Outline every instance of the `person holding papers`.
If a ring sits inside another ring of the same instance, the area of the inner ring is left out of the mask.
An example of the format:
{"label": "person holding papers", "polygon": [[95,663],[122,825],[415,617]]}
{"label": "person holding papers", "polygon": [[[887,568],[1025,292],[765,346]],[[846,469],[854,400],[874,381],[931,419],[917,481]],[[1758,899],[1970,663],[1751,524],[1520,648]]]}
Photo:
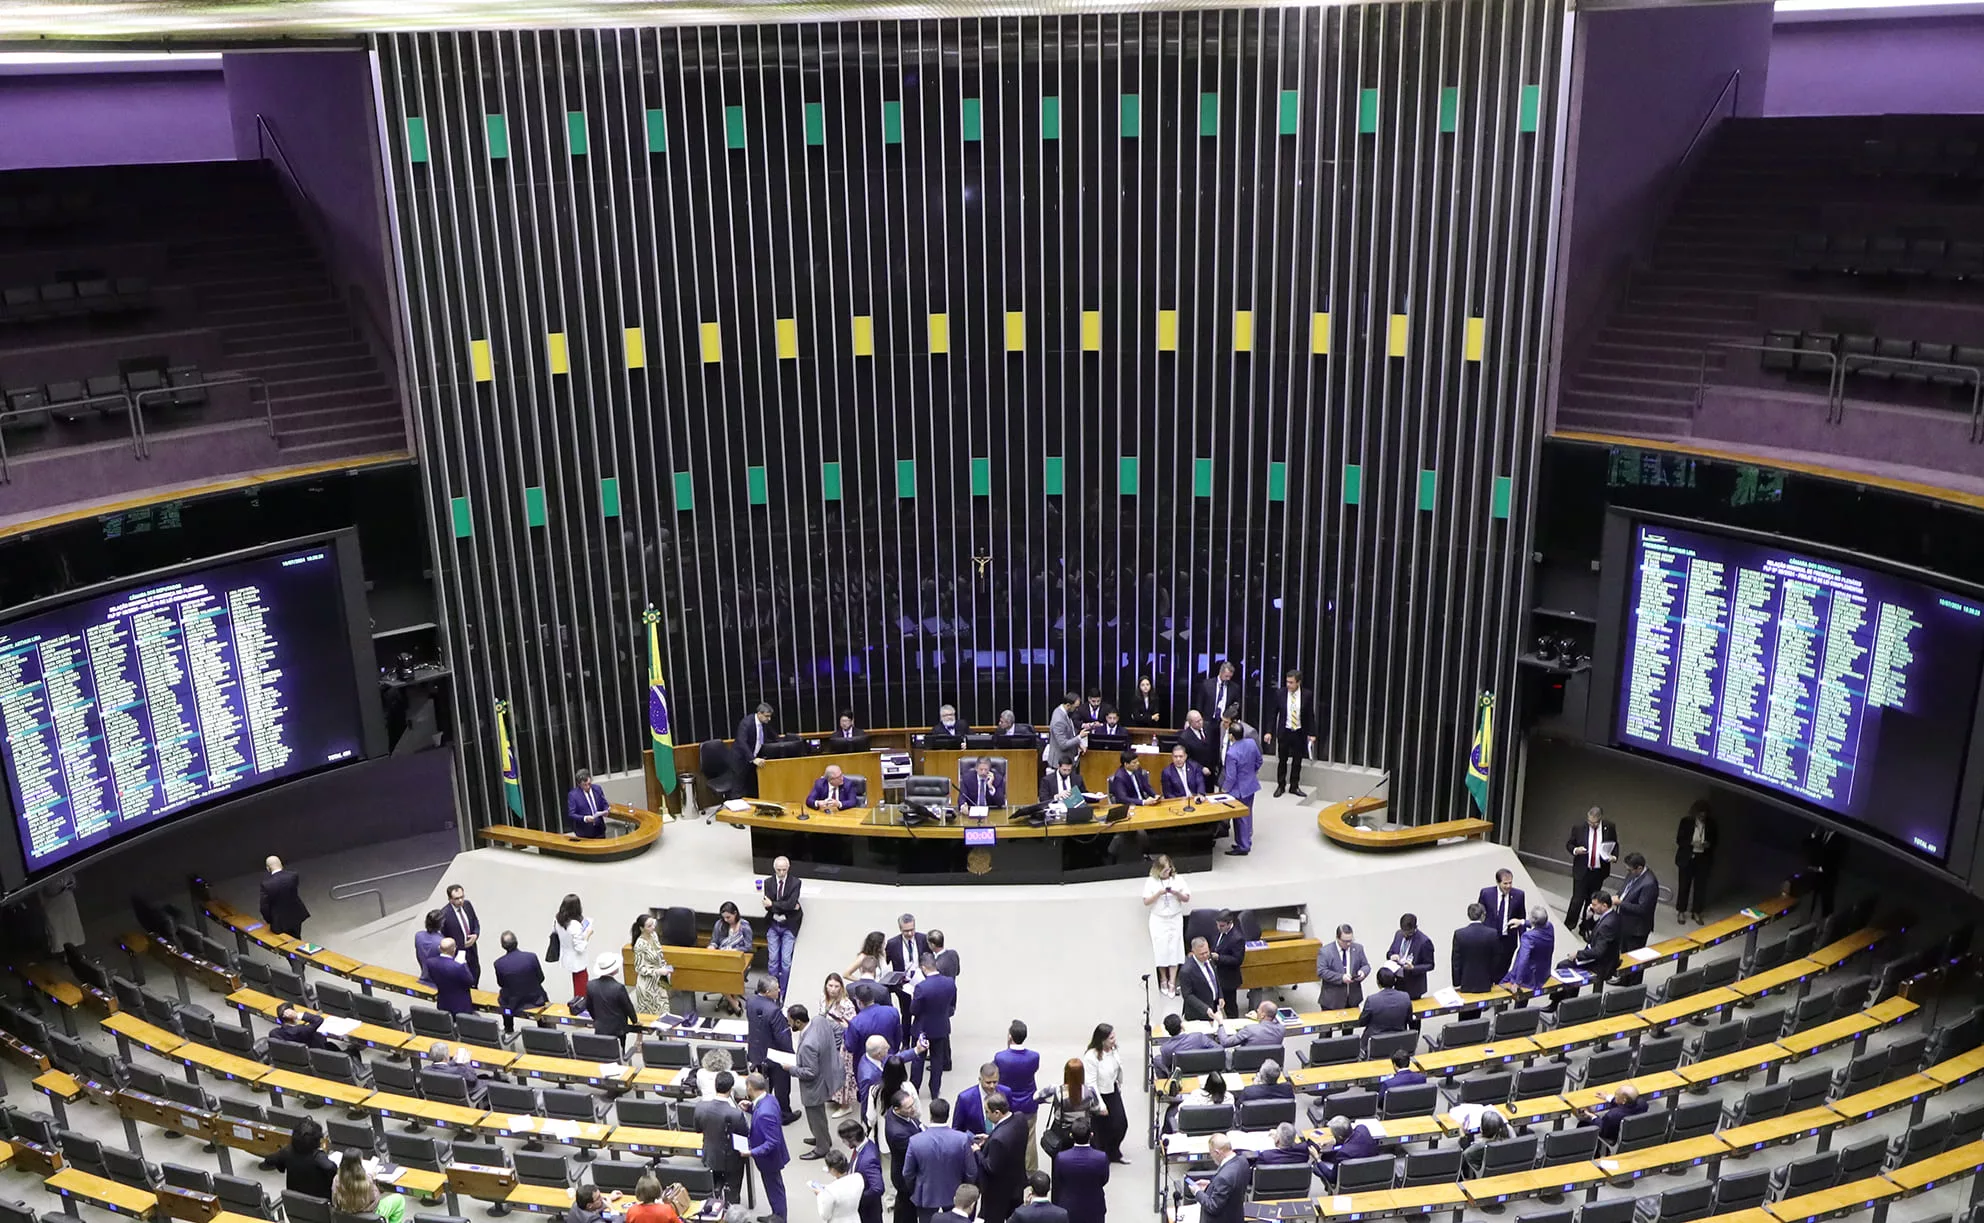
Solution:
{"label": "person holding papers", "polygon": [[452,1014],[474,1013],[477,1009],[472,997],[475,981],[467,966],[458,958],[460,954],[453,939],[445,938],[440,942],[437,952],[425,965],[426,973],[436,990],[434,1003],[437,1009]]}
{"label": "person holding papers", "polygon": [[1169,798],[1203,795],[1205,791],[1204,771],[1189,762],[1185,748],[1181,745],[1173,748],[1171,754],[1171,763],[1164,771],[1161,782],[1162,797]]}
{"label": "person holding papers", "polygon": [[1648,866],[1643,855],[1635,851],[1624,857],[1627,874],[1619,890],[1617,906],[1621,922],[1621,952],[1631,952],[1645,946],[1652,931],[1659,898],[1658,879]]}
{"label": "person holding papers", "polygon": [[804,804],[809,809],[825,812],[832,812],[847,808],[856,808],[862,806],[862,800],[852,780],[846,778],[840,765],[828,765],[824,775],[813,784]]}
{"label": "person holding papers", "polygon": [[[761,978],[753,994],[746,999],[747,1062],[766,1076],[781,1109],[782,1124],[790,1125],[801,1116],[790,1105],[790,1073],[788,1068],[795,1060],[790,1022],[779,1004],[779,986],[774,978]],[[774,1052],[785,1056],[774,1057]]]}
{"label": "person holding papers", "polygon": [[576,774],[573,788],[569,791],[566,818],[567,835],[582,839],[599,839],[607,836],[608,801],[602,789],[595,785],[589,769],[579,769]]}
{"label": "person holding papers", "polygon": [[1428,974],[1435,965],[1435,950],[1431,939],[1419,930],[1416,915],[1407,912],[1399,917],[1398,928],[1386,952],[1386,960],[1397,977],[1398,985],[1412,1001],[1424,997]]}
{"label": "person holding papers", "polygon": [[1186,957],[1183,937],[1183,918],[1191,899],[1190,891],[1167,854],[1157,854],[1153,859],[1150,873],[1144,884],[1141,901],[1149,910],[1148,920],[1160,993],[1176,997],[1178,967]]}
{"label": "person holding papers", "polygon": [[1045,777],[1041,798],[1043,802],[1059,803],[1064,809],[1079,806],[1085,801],[1080,790],[1081,780],[1075,771],[1077,762],[1072,758],[1062,760],[1050,768]]}
{"label": "person holding papers", "polygon": [[1594,806],[1588,810],[1584,821],[1573,828],[1567,838],[1566,847],[1570,859],[1573,887],[1566,920],[1569,927],[1580,930],[1586,923],[1588,902],[1609,876],[1618,841],[1616,825],[1602,818],[1602,808]]}
{"label": "person holding papers", "polygon": [[1495,929],[1503,947],[1502,970],[1506,971],[1515,957],[1528,910],[1525,891],[1514,886],[1512,872],[1505,867],[1496,872],[1494,885],[1480,890],[1478,902],[1484,910],[1486,922]]}
{"label": "person holding papers", "polygon": [[[1586,946],[1559,964],[1559,968],[1571,968],[1590,973],[1597,982],[1602,983],[1617,972],[1621,953],[1621,918],[1614,907],[1612,894],[1600,888],[1590,899],[1589,906],[1593,919]],[[1575,996],[1578,991],[1572,988],[1561,997]]]}
{"label": "person holding papers", "polygon": [[1006,791],[1003,779],[994,772],[992,759],[980,756],[975,763],[972,771],[962,787],[964,802],[967,807],[999,808],[1006,805]]}
{"label": "person holding papers", "polygon": [[1233,821],[1233,844],[1224,852],[1231,856],[1245,856],[1250,852],[1252,843],[1254,800],[1261,788],[1258,775],[1264,761],[1261,747],[1258,741],[1248,736],[1248,728],[1236,718],[1227,725],[1228,744],[1223,761],[1220,782],[1223,791],[1241,802],[1247,811]]}

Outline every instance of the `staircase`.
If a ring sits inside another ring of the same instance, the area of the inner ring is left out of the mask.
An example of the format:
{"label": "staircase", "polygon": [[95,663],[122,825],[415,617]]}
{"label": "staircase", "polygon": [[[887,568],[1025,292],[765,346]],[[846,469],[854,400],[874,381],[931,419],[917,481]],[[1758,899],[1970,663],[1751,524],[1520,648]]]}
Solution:
{"label": "staircase", "polygon": [[1781,287],[1790,233],[1824,227],[1820,214],[1827,204],[1869,196],[1869,187],[1851,175],[1852,152],[1860,140],[1892,129],[1897,119],[1850,117],[1811,119],[1730,119],[1719,127],[1659,233],[1651,251],[1579,364],[1562,380],[1555,429],[1657,438],[1688,435],[1697,382],[1705,355],[1709,383],[1732,359],[1754,365],[1756,354],[1708,347],[1718,341],[1757,344],[1764,329],[1757,312],[1762,294]]}
{"label": "staircase", "polygon": [[174,168],[200,172],[212,181],[210,222],[202,234],[178,238],[169,243],[172,278],[192,289],[199,306],[197,324],[213,328],[222,337],[225,369],[256,375],[267,382],[283,462],[301,464],[406,450],[407,445],[398,393],[391,371],[383,366],[361,334],[352,307],[342,300],[319,252],[313,248],[272,169],[267,163],[233,162]]}

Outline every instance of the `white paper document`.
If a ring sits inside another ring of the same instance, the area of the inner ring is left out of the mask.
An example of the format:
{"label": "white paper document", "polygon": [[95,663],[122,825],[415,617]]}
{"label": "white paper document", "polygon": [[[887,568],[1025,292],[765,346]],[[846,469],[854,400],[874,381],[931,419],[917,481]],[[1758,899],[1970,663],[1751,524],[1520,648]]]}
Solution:
{"label": "white paper document", "polygon": [[742,1037],[748,1033],[748,1022],[743,1019],[721,1019],[715,1023],[712,1030],[718,1033]]}
{"label": "white paper document", "polygon": [[615,1078],[624,1076],[628,1068],[624,1063],[614,1062],[610,1063],[598,1063],[596,1073],[603,1078]]}
{"label": "white paper document", "polygon": [[340,1037],[348,1035],[358,1027],[361,1021],[355,1019],[326,1016],[321,1025],[321,1031],[327,1035]]}
{"label": "white paper document", "polygon": [[726,811],[738,812],[747,812],[753,809],[752,804],[748,801],[740,799],[734,799],[724,802],[723,807]]}
{"label": "white paper document", "polygon": [[1625,958],[1634,961],[1645,961],[1658,957],[1661,953],[1653,947],[1641,947],[1626,953]]}
{"label": "white paper document", "polygon": [[751,1145],[748,1136],[743,1134],[733,1134],[733,1147],[738,1154],[749,1155]]}
{"label": "white paper document", "polygon": [[1459,991],[1450,986],[1434,991],[1434,998],[1444,1007],[1457,1007],[1463,1005],[1464,1001]]}
{"label": "white paper document", "polygon": [[982,805],[973,805],[968,810],[968,817],[975,820],[985,820],[988,816],[988,808]]}

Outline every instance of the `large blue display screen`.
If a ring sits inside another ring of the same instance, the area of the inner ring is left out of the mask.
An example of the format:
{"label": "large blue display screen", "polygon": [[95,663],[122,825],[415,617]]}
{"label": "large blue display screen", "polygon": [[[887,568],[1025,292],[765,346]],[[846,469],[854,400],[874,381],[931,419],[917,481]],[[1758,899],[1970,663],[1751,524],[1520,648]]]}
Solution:
{"label": "large blue display screen", "polygon": [[24,865],[30,874],[196,805],[364,756],[362,727],[336,546],[327,543],[198,571],[89,598],[0,626],[0,749]]}
{"label": "large blue display screen", "polygon": [[1932,857],[1946,858],[1984,656],[1984,604],[1911,579],[1744,539],[1717,536],[1639,522],[1634,527],[1614,743],[1728,774],[1856,821]]}

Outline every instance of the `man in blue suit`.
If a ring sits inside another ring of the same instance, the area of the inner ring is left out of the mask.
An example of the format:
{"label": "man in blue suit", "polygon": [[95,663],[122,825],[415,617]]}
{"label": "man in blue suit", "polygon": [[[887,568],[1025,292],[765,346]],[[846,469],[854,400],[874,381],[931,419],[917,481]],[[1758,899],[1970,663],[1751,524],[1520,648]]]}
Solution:
{"label": "man in blue suit", "polygon": [[934,953],[924,952],[920,964],[923,976],[914,989],[910,1006],[910,1042],[921,1054],[930,1074],[930,1093],[933,1099],[941,1094],[941,1076],[952,1066],[951,1024],[956,1008],[956,981],[937,972]]}
{"label": "man in blue suit", "polygon": [[1431,939],[1418,928],[1416,914],[1401,914],[1398,928],[1385,955],[1398,979],[1398,985],[1413,1001],[1426,994],[1428,972],[1435,966],[1435,950]]}
{"label": "man in blue suit", "polygon": [[1120,755],[1121,767],[1110,776],[1108,786],[1112,802],[1127,805],[1140,805],[1153,801],[1156,797],[1156,792],[1145,769],[1141,766],[1139,754],[1132,749],[1125,748]]}
{"label": "man in blue suit", "polygon": [[948,1126],[949,1104],[941,1098],[933,1098],[928,1107],[930,1124],[909,1140],[902,1178],[910,1190],[920,1223],[927,1223],[939,1211],[951,1207],[958,1186],[977,1180],[978,1165],[970,1135]]}
{"label": "man in blue suit", "polygon": [[567,831],[573,836],[584,839],[605,838],[607,830],[606,819],[609,804],[602,790],[593,784],[589,770],[582,769],[576,774],[574,787],[568,794],[568,804],[566,816]]}
{"label": "man in blue suit", "polygon": [[1381,1151],[1379,1140],[1362,1124],[1353,1125],[1349,1118],[1339,1115],[1330,1119],[1327,1126],[1329,1141],[1320,1147],[1312,1166],[1315,1172],[1326,1184],[1334,1188],[1339,1164],[1344,1161],[1378,1155]]}
{"label": "man in blue suit", "polygon": [[1206,792],[1203,772],[1189,762],[1184,746],[1177,746],[1172,749],[1171,758],[1172,762],[1163,772],[1161,783],[1162,797],[1173,798],[1189,795],[1201,795]]}
{"label": "man in blue suit", "polygon": [[862,799],[853,781],[845,777],[840,765],[828,765],[822,777],[813,784],[804,804],[808,809],[820,811],[832,811],[862,806]]}
{"label": "man in blue suit", "polygon": [[1211,1034],[1197,1031],[1182,1032],[1183,1021],[1177,1013],[1166,1014],[1163,1024],[1166,1035],[1152,1058],[1160,1075],[1170,1075],[1175,1057],[1180,1053],[1222,1047],[1221,1042]]}
{"label": "man in blue suit", "polygon": [[1070,1126],[1070,1144],[1053,1158],[1052,1201],[1068,1210],[1071,1220],[1079,1220],[1083,1223],[1102,1223],[1106,1213],[1105,1189],[1109,1179],[1110,1167],[1108,1155],[1090,1145],[1091,1129],[1087,1117],[1077,1117]]}
{"label": "man in blue suit", "polygon": [[773,1086],[773,1093],[782,1108],[782,1124],[790,1124],[800,1116],[790,1106],[790,1071],[767,1057],[768,1049],[790,1054],[794,1052],[790,1023],[779,1003],[779,985],[773,978],[764,978],[758,983],[755,994],[746,998],[747,1043],[747,1062],[765,1074]]}
{"label": "man in blue suit", "polygon": [[1397,978],[1393,969],[1387,967],[1378,969],[1376,979],[1379,989],[1365,1000],[1359,1015],[1366,1036],[1410,1030],[1413,1020],[1411,1000],[1397,985]]}
{"label": "man in blue suit", "polygon": [[1525,891],[1514,886],[1512,871],[1504,867],[1497,871],[1494,886],[1480,890],[1478,901],[1484,909],[1486,923],[1494,928],[1504,947],[1503,972],[1513,963],[1528,910]]}
{"label": "man in blue suit", "polygon": [[983,1100],[999,1090],[999,1068],[995,1063],[989,1062],[979,1067],[977,1083],[961,1092],[952,1111],[950,1124],[954,1129],[973,1135],[989,1133],[990,1128],[983,1109]]}
{"label": "man in blue suit", "polygon": [[1236,720],[1228,727],[1229,740],[1221,776],[1221,787],[1224,792],[1242,801],[1248,813],[1233,820],[1233,845],[1225,851],[1229,856],[1244,856],[1251,851],[1253,828],[1253,808],[1255,797],[1261,788],[1258,775],[1265,760],[1259,742],[1247,736],[1245,726]]}
{"label": "man in blue suit", "polygon": [[871,1092],[881,1081],[887,1061],[891,1055],[885,1039],[879,1036],[870,1036],[867,1041],[861,1057],[855,1062],[854,1069],[858,1101],[865,1101]]}
{"label": "man in blue suit", "polygon": [[455,959],[457,948],[453,939],[443,938],[437,953],[424,965],[429,979],[435,987],[435,1007],[451,1014],[473,1013],[477,1009],[471,995],[475,985],[474,977],[466,966]]}
{"label": "man in blue suit", "polygon": [[1003,807],[1007,805],[1005,780],[995,772],[991,758],[979,757],[971,773],[962,779],[961,788],[962,801],[965,806]]}
{"label": "man in blue suit", "polygon": [[891,1052],[901,1048],[901,1021],[896,1009],[877,1000],[877,992],[882,988],[871,982],[857,981],[851,991],[858,1009],[855,1018],[849,1023],[844,1035],[844,1047],[849,1054],[858,1057],[865,1051],[869,1036],[882,1036]]}
{"label": "man in blue suit", "polygon": [[788,1218],[786,1195],[781,1172],[790,1161],[783,1133],[782,1115],[778,1102],[771,1094],[768,1080],[763,1075],[754,1073],[747,1076],[746,1084],[750,1105],[749,1154],[756,1165],[763,1185],[770,1214],[775,1223],[783,1223]]}
{"label": "man in blue suit", "polygon": [[1293,1100],[1295,1096],[1293,1084],[1283,1078],[1281,1064],[1271,1059],[1263,1062],[1256,1074],[1253,1082],[1243,1087],[1235,1098],[1237,1103],[1242,1104],[1256,1100]]}
{"label": "man in blue suit", "polygon": [[884,1198],[886,1189],[879,1148],[861,1123],[850,1118],[841,1122],[836,1133],[852,1153],[852,1172],[862,1177],[863,1189],[858,1208],[861,1223],[882,1223]]}
{"label": "man in blue suit", "polygon": [[1011,1213],[1008,1223],[1071,1223],[1069,1211],[1051,1201],[1052,1182],[1047,1172],[1035,1171],[1029,1175],[1022,1204]]}
{"label": "man in blue suit", "polygon": [[1379,1080],[1376,1091],[1378,1102],[1382,1104],[1388,1091],[1394,1088],[1423,1084],[1428,1081],[1425,1074],[1411,1067],[1410,1054],[1403,1050],[1395,1050],[1392,1055],[1393,1071]]}
{"label": "man in blue suit", "polygon": [[[1027,1139],[1024,1155],[1027,1172],[1033,1170],[1037,1160],[1036,1123],[1039,1101],[1036,1095],[1036,1078],[1040,1064],[1040,1054],[1024,1047],[1029,1034],[1027,1024],[1017,1019],[1009,1023],[1008,1046],[994,1054],[993,1061],[998,1070],[999,1086],[1011,1110],[1026,1126]],[[1022,1187],[1016,1182],[1012,1188],[1015,1204]]]}
{"label": "man in blue suit", "polygon": [[1580,1112],[1580,1125],[1597,1127],[1601,1143],[1617,1143],[1621,1126],[1626,1118],[1645,1113],[1648,1107],[1645,1101],[1641,1100],[1636,1086],[1630,1082],[1621,1085],[1615,1092],[1601,1097],[1601,1105]]}

